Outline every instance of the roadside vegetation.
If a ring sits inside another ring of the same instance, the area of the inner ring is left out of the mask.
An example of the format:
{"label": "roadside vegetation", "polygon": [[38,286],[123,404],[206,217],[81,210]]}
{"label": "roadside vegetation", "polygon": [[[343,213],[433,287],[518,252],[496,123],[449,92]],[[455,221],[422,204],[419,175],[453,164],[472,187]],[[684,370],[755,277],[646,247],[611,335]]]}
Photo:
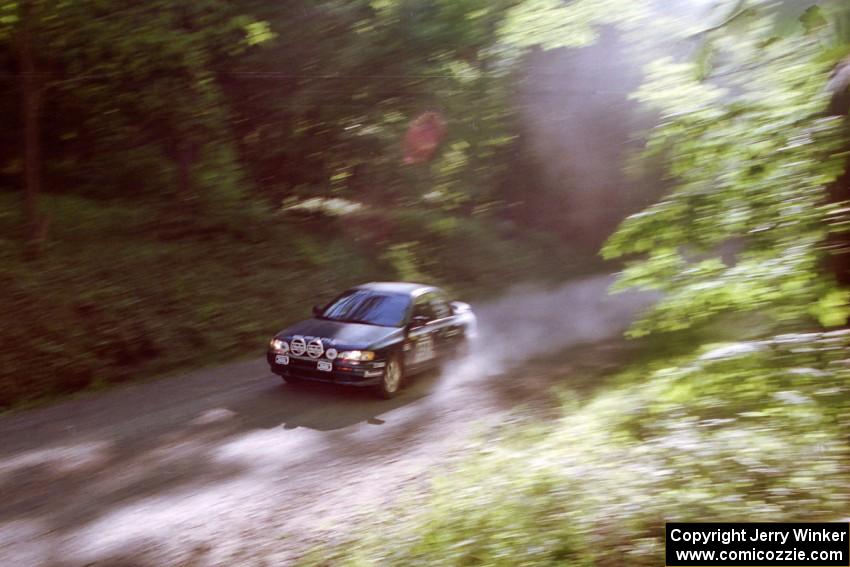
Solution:
{"label": "roadside vegetation", "polygon": [[[677,347],[650,340],[641,346],[642,358],[617,376],[564,376],[562,418],[542,423],[533,416],[485,434],[470,447],[472,457],[464,457],[447,473],[437,474],[427,494],[413,494],[395,509],[374,511],[375,523],[355,527],[355,538],[339,548],[317,551],[302,562],[306,565],[530,565],[629,565],[652,566],[664,563],[664,523],[671,521],[718,522],[741,521],[846,521],[850,497],[847,487],[850,482],[850,397],[847,392],[849,335],[840,332],[778,337],[772,340],[706,345],[687,356],[689,339],[705,340],[705,336],[679,336]],[[601,382],[590,396],[571,390],[572,383]]]}

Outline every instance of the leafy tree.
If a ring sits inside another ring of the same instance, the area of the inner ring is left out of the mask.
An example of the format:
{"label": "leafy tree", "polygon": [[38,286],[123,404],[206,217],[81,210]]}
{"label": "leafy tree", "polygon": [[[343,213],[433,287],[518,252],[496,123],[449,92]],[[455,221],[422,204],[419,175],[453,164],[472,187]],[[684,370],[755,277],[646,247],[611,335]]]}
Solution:
{"label": "leafy tree", "polygon": [[[227,153],[231,140],[228,129],[229,113],[215,73],[221,61],[238,54],[251,43],[261,41],[262,23],[237,12],[233,4],[224,0],[206,0],[183,5],[166,2],[131,2],[119,6],[94,2],[85,7],[85,13],[93,14],[67,33],[62,58],[69,80],[63,95],[80,99],[88,110],[84,124],[90,138],[126,150],[141,146],[157,147],[174,166],[176,196],[184,202],[198,199],[200,184],[212,191],[223,185],[239,186],[231,171],[239,167]],[[73,80],[82,77],[82,84]]]}
{"label": "leafy tree", "polygon": [[[24,190],[30,243],[37,244],[46,234],[38,203],[45,167],[42,157],[45,141],[49,151],[60,150],[59,164],[69,160],[62,182],[82,177],[91,185],[115,185],[123,173],[127,181],[137,184],[145,177],[153,178],[172,169],[175,193],[183,202],[196,201],[203,194],[212,201],[231,198],[240,192],[240,173],[229,130],[229,114],[215,73],[222,62],[241,53],[247,46],[265,41],[263,23],[239,13],[233,3],[223,0],[206,0],[178,6],[170,2],[126,2],[118,4],[93,0],[74,2],[21,1],[0,3],[0,49],[15,54],[14,76],[20,76],[21,122],[23,133]],[[52,122],[44,124],[45,114]]]}
{"label": "leafy tree", "polygon": [[[828,232],[847,218],[839,204],[827,202],[827,189],[844,170],[845,162],[841,152],[849,138],[843,120],[823,116],[830,99],[824,87],[837,52],[824,48],[824,30],[803,23],[786,37],[774,37],[776,15],[756,3],[747,7],[749,21],[732,29],[722,26],[708,34],[713,65],[706,72],[703,61],[660,60],[651,66],[647,83],[636,96],[662,113],[649,142],[650,150],[664,156],[674,190],[657,204],[625,221],[603,250],[608,258],[643,254],[643,259],[629,261],[619,286],[639,286],[661,290],[665,295],[656,308],[633,328],[633,334],[685,328],[728,310],[765,313],[782,325],[813,317],[826,325],[842,324],[847,318],[848,294],[822,268]],[[740,247],[733,259],[721,257],[720,246],[734,240]]]}
{"label": "leafy tree", "polygon": [[[500,81],[504,73],[490,68],[494,60],[492,32],[504,15],[506,3],[474,1],[446,2],[373,1],[347,2],[330,1],[284,5],[258,4],[250,10],[269,23],[274,40],[253,50],[224,73],[227,92],[238,115],[236,122],[242,156],[269,197],[278,202],[288,196],[328,195],[329,191],[373,203],[417,199],[437,185],[453,184],[452,194],[472,196],[474,187],[487,187],[484,164],[474,164],[482,158],[488,167],[497,166],[492,147],[509,138],[503,118],[509,114],[506,83]],[[402,167],[401,141],[408,121],[426,110],[440,110],[448,121],[449,140],[446,155],[429,166]],[[478,177],[474,184],[465,175],[473,169]]]}

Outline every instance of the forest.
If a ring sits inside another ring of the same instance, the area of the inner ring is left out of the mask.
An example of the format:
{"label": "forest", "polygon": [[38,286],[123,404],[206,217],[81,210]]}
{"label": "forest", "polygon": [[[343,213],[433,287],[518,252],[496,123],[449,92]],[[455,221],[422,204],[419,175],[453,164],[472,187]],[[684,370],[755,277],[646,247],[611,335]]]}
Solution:
{"label": "forest", "polygon": [[[517,283],[553,284],[589,274],[617,272],[613,293],[640,288],[660,297],[626,331],[634,351],[594,390],[566,390],[563,414],[545,424],[507,429],[481,440],[473,456],[435,485],[422,505],[403,506],[397,517],[352,531],[352,544],[319,549],[305,561],[319,565],[661,565],[664,521],[839,521],[850,505],[850,357],[850,5],[837,1],[705,0],[202,0],[175,2],[164,0],[0,0],[0,310],[0,409],[15,410],[132,381],[261,354],[270,335],[346,285],[373,280],[428,281],[472,302],[506,294]],[[417,154],[409,133],[423,115],[439,120],[439,142]]]}

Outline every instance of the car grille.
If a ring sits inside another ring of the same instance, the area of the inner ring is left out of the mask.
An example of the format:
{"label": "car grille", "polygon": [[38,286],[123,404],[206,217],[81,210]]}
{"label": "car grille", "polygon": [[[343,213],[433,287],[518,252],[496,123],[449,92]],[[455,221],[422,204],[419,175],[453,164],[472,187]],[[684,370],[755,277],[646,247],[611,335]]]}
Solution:
{"label": "car grille", "polygon": [[290,362],[287,368],[292,376],[331,381],[333,380],[333,372],[317,371],[317,361],[314,359],[302,359],[290,356]]}

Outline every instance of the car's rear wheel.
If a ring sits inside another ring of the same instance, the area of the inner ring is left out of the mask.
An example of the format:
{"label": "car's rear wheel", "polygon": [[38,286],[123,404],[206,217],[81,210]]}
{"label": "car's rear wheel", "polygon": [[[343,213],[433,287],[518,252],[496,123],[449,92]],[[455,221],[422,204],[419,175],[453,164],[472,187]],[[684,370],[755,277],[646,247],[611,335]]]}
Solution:
{"label": "car's rear wheel", "polygon": [[375,391],[378,396],[385,399],[389,399],[395,396],[401,388],[403,380],[403,369],[398,354],[393,354],[389,359],[381,382],[376,386]]}

